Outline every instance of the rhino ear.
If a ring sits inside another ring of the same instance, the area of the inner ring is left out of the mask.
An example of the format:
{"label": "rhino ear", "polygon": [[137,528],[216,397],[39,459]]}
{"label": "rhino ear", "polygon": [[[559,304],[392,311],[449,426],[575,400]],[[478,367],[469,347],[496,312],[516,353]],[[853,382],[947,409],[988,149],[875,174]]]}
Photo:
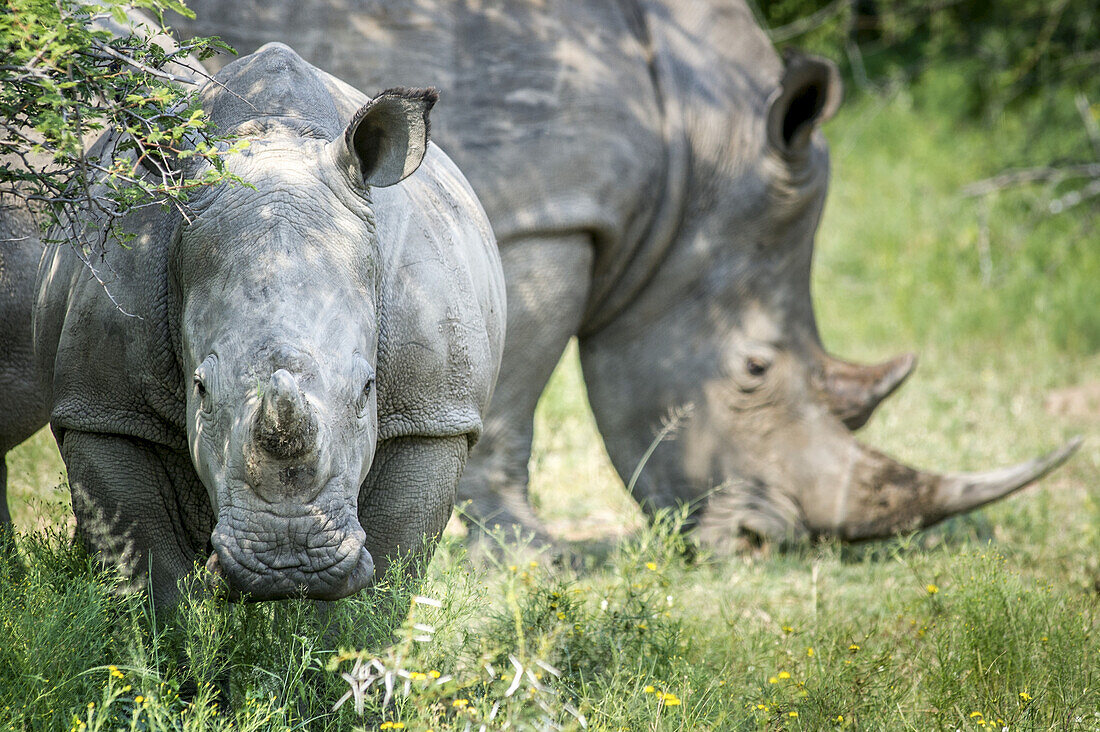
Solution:
{"label": "rhino ear", "polygon": [[767,126],[768,139],[773,148],[788,156],[796,156],[807,149],[814,129],[819,125],[831,119],[839,107],[842,95],[842,84],[838,69],[834,63],[826,59],[788,50],[784,53],[785,71],[779,88],[772,96],[769,103]]}
{"label": "rhino ear", "polygon": [[384,91],[358,110],[345,130],[343,137],[333,143],[341,146],[340,155],[353,169],[354,174],[367,185],[377,187],[394,185],[413,173],[421,165],[427,150],[430,130],[429,113],[438,98],[438,92],[434,88],[420,89],[395,88]]}

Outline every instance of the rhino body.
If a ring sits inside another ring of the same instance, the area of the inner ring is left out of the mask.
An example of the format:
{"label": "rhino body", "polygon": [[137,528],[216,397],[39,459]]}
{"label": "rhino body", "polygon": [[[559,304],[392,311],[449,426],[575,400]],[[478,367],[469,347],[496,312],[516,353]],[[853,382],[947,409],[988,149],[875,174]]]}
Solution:
{"label": "rhino body", "polygon": [[[67,466],[79,536],[137,585],[149,580],[157,602],[174,602],[179,581],[201,560],[230,593],[266,600],[297,595],[333,600],[363,589],[401,552],[427,557],[449,516],[468,451],[479,437],[503,348],[504,288],[497,250],[486,216],[461,172],[426,136],[434,92],[391,90],[372,99],[306,63],[286,45],[270,44],[224,68],[202,92],[204,108],[221,131],[250,140],[248,150],[228,157],[227,166],[251,185],[205,188],[186,218],[177,211],[146,207],[129,215],[121,228],[136,235],[127,247],[111,246],[98,269],[107,286],[96,281],[67,244],[48,246],[31,274],[34,307],[29,338],[8,332],[0,375],[9,375],[9,355],[22,372],[4,391],[30,400],[18,419],[0,422],[5,448],[48,417]],[[26,246],[3,250],[4,278],[26,290]],[[22,295],[4,303],[3,322],[31,323]],[[19,353],[34,350],[31,379]]]}
{"label": "rhino body", "polygon": [[[826,354],[818,336],[809,289],[813,241],[826,193],[829,155],[817,127],[837,110],[842,90],[833,64],[800,55],[782,61],[742,0],[509,0],[484,4],[455,0],[326,0],[322,2],[193,0],[198,20],[177,23],[182,35],[218,35],[243,52],[271,39],[291,42],[312,62],[368,92],[387,83],[437,84],[453,102],[437,119],[437,138],[455,157],[485,206],[500,244],[509,301],[508,335],[494,410],[459,488],[476,536],[481,526],[513,525],[547,538],[525,495],[535,405],[567,341],[577,335],[589,399],[612,463],[646,511],[690,503],[698,536],[720,544],[745,533],[777,538],[823,535],[859,540],[920,527],[994,500],[1045,474],[1072,453],[1075,442],[1039,460],[989,474],[937,475],[909,468],[858,443],[851,434],[908,375],[916,359],[907,354],[873,367],[849,363]],[[678,438],[658,445],[637,473],[663,419],[677,409],[684,417]]]}

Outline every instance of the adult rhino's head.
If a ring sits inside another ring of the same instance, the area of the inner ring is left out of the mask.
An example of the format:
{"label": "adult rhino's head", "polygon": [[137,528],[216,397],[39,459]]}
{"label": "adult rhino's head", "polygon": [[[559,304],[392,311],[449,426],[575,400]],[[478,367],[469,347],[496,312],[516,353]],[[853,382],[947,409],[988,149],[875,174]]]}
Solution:
{"label": "adult rhino's head", "polygon": [[[738,92],[758,103],[716,104],[716,109],[743,109],[743,118],[711,120],[702,139],[693,139],[692,171],[677,242],[631,307],[602,329],[582,339],[582,360],[592,405],[610,455],[620,475],[631,480],[634,496],[649,510],[689,503],[695,507],[693,523],[701,539],[721,544],[738,535],[783,538],[832,535],[849,540],[869,539],[925,526],[1005,496],[1048,472],[1067,458],[1077,443],[1017,467],[980,474],[940,475],[913,469],[857,442],[851,434],[908,375],[916,359],[907,354],[877,366],[862,366],[831,357],[820,343],[810,296],[810,276],[814,239],[826,195],[829,153],[817,127],[837,110],[841,93],[836,66],[822,59],[791,54],[784,69],[771,69],[779,84],[749,84]],[[670,413],[677,413],[677,428],[658,445],[653,438]],[[769,75],[766,68],[748,72],[754,79]],[[761,68],[772,63],[761,55]]]}
{"label": "adult rhino's head", "polygon": [[216,188],[194,203],[196,215],[181,231],[172,260],[172,275],[180,297],[180,355],[187,380],[187,428],[192,461],[208,492],[216,520],[207,567],[234,593],[265,600],[296,595],[336,600],[369,585],[375,569],[357,511],[360,486],[370,469],[377,439],[375,375],[379,328],[380,245],[375,229],[369,188],[395,184],[416,170],[425,154],[434,91],[393,90],[383,93],[342,124],[315,71],[288,48],[274,43],[222,70],[205,102],[215,120],[246,118],[232,130],[251,144],[244,152],[227,158],[228,169],[249,184]]}

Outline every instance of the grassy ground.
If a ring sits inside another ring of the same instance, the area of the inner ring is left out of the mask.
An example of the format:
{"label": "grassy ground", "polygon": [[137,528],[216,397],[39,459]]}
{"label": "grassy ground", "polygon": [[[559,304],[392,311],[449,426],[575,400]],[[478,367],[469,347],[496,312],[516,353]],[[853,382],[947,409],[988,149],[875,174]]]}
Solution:
{"label": "grassy ground", "polygon": [[[910,94],[856,99],[828,129],[834,152],[834,181],[819,244],[814,286],[822,334],[833,352],[870,361],[903,350],[919,350],[922,362],[909,384],[879,411],[863,439],[911,463],[935,469],[976,469],[1023,460],[1082,433],[1087,439],[1076,458],[1035,488],[921,535],[859,547],[828,544],[791,551],[685,560],[668,522],[647,528],[610,468],[587,411],[575,351],[568,351],[538,409],[533,467],[533,499],[556,533],[603,558],[582,572],[533,566],[519,556],[486,568],[472,568],[457,538],[446,539],[420,592],[442,605],[414,602],[398,641],[371,658],[335,649],[377,647],[381,631],[352,619],[404,617],[411,590],[398,582],[377,597],[344,601],[332,614],[337,627],[322,635],[301,603],[232,607],[197,599],[181,618],[154,618],[142,598],[114,596],[64,540],[69,527],[56,452],[44,433],[9,457],[16,525],[39,533],[23,543],[32,571],[0,578],[0,729],[197,729],[378,728],[416,729],[545,728],[547,723],[603,729],[1100,729],[1100,397],[1100,285],[1096,208],[1049,217],[1037,215],[1058,190],[1017,190],[986,200],[961,197],[963,184],[1025,161],[1029,146],[1041,145],[1010,119],[990,130],[927,111],[951,92],[949,76]],[[351,699],[329,717],[358,658],[360,679],[373,679],[360,716]],[[229,712],[212,705],[226,669],[236,708]],[[175,695],[188,680],[198,680],[195,704]],[[397,703],[383,708],[387,673]]]}

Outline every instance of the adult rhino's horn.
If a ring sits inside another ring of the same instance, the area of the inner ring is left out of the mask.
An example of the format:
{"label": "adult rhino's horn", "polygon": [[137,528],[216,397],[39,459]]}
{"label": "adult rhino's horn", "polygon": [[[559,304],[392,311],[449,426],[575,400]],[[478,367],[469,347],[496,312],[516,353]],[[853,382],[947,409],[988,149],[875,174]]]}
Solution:
{"label": "adult rhino's horn", "polygon": [[278,369],[263,390],[262,401],[254,427],[254,436],[258,444],[266,451],[277,458],[288,459],[297,457],[309,451],[315,443],[318,428],[309,405],[294,376],[284,369]]}
{"label": "adult rhino's horn", "polygon": [[1081,438],[1077,437],[1045,456],[1010,467],[986,472],[937,475],[910,468],[881,453],[857,444],[849,484],[837,509],[837,522],[831,529],[819,532],[835,534],[846,540],[883,538],[902,532],[926,527],[952,516],[964,513],[1006,496],[1039,479],[1066,461],[1080,445]]}
{"label": "adult rhino's horn", "polygon": [[863,426],[880,403],[898,389],[915,368],[917,357],[915,353],[906,353],[882,363],[873,365],[856,364],[839,359],[823,352],[819,359],[820,367],[815,384],[832,413],[850,429],[855,430]]}

